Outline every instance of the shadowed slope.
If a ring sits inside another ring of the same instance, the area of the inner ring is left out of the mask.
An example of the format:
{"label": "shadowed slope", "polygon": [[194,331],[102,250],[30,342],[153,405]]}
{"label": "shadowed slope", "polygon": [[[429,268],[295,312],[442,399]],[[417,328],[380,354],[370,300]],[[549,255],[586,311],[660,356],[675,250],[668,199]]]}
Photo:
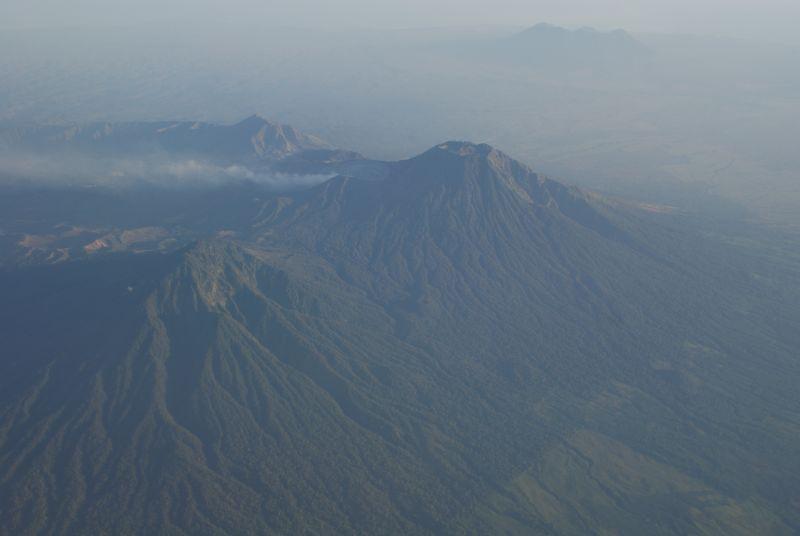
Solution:
{"label": "shadowed slope", "polygon": [[11,532],[154,532],[202,534],[279,532],[532,533],[713,533],[724,529],[786,534],[798,526],[798,420],[796,342],[766,311],[773,302],[747,272],[727,263],[729,253],[547,179],[489,146],[450,141],[410,160],[392,164],[382,182],[338,177],[305,192],[269,199],[237,244],[209,240],[170,255],[151,254],[12,272],[0,281],[5,302],[0,332],[9,349],[0,363],[0,526]]}

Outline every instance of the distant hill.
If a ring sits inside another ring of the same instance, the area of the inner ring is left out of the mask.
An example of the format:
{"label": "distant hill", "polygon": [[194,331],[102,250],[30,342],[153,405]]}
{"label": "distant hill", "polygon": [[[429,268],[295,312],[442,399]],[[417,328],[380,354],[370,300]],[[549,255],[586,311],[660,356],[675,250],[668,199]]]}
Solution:
{"label": "distant hill", "polygon": [[[798,314],[762,273],[763,266],[689,229],[657,223],[647,211],[608,201],[542,176],[491,146],[456,141],[441,144],[412,159],[387,163],[379,181],[339,176],[307,189],[283,194],[220,188],[211,200],[221,209],[203,208],[195,224],[206,236],[159,252],[88,255],[84,260],[4,270],[0,276],[0,533],[345,534],[584,534],[791,534],[800,528],[800,457],[798,453]],[[140,230],[127,238],[165,239],[156,232]]]}
{"label": "distant hill", "polygon": [[638,65],[652,55],[650,49],[623,30],[604,32],[587,27],[572,30],[544,23],[541,23],[509,37],[497,41],[490,46],[488,51],[497,56],[499,60],[523,62],[542,67],[568,69],[580,67],[590,67],[605,68],[615,66],[620,67]]}

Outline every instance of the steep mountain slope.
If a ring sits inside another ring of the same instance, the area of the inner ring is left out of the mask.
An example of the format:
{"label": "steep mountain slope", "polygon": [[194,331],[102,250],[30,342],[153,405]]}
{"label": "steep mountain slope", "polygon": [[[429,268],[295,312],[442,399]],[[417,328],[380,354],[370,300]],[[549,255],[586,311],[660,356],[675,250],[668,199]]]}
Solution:
{"label": "steep mountain slope", "polygon": [[12,271],[0,276],[0,338],[0,530],[13,533],[383,533],[511,533],[790,534],[798,529],[800,404],[794,388],[800,378],[798,316],[729,249],[540,176],[490,146],[450,141],[410,160],[389,164],[383,181],[338,177],[309,190],[265,199],[232,241],[205,240],[170,254],[114,255],[61,265]]}

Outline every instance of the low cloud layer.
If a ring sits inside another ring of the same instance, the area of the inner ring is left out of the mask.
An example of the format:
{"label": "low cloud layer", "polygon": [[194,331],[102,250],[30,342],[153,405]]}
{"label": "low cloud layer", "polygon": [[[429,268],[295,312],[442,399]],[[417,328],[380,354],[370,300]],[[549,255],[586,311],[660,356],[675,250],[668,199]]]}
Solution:
{"label": "low cloud layer", "polygon": [[177,158],[162,154],[147,155],[140,158],[97,158],[76,154],[52,155],[26,154],[7,152],[0,154],[0,185],[43,185],[57,187],[84,187],[93,186],[115,188],[157,187],[174,189],[215,187],[227,184],[250,182],[278,191],[308,187],[328,180],[332,175],[293,175],[252,169],[239,165],[221,165],[202,160]]}

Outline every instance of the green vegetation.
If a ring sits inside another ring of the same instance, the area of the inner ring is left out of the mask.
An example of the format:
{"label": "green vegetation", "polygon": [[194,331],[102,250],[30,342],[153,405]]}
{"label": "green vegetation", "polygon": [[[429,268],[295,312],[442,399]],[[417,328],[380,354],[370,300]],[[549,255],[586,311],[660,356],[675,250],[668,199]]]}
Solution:
{"label": "green vegetation", "polygon": [[206,239],[170,253],[110,254],[73,262],[11,270],[0,276],[0,532],[100,534],[414,533],[425,534],[792,534],[800,530],[800,314],[796,256],[783,255],[780,240],[761,247],[704,236],[672,215],[655,215],[592,197],[542,177],[489,147],[449,142],[411,160],[394,164],[384,182],[336,178],[302,193],[264,199],[234,240]]}

